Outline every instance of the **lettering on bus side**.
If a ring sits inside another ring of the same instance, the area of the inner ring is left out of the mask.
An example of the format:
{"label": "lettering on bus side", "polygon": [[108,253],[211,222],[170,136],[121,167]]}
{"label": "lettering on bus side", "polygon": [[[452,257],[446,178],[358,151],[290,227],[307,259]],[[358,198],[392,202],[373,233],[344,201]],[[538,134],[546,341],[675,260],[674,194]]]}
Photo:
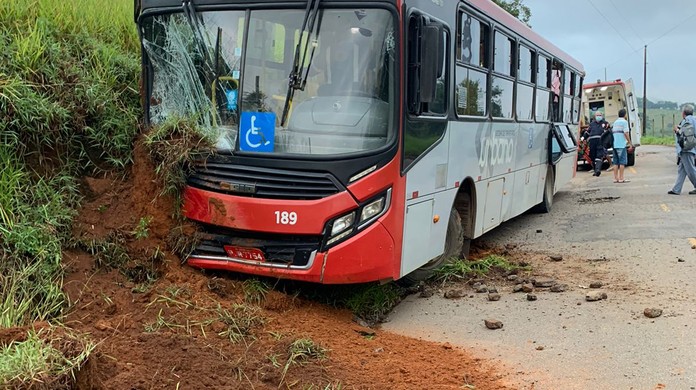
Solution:
{"label": "lettering on bus side", "polygon": [[513,160],[515,149],[515,130],[504,130],[502,131],[496,131],[494,135],[490,136],[485,136],[480,139],[479,154],[479,164],[480,168],[491,167],[503,164],[510,164]]}

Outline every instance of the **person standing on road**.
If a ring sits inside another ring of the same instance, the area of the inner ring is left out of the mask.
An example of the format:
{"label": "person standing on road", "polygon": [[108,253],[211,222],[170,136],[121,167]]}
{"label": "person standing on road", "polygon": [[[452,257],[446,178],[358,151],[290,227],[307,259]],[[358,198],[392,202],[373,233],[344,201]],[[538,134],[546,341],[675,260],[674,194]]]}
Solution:
{"label": "person standing on road", "polygon": [[589,148],[590,149],[589,154],[590,158],[593,163],[594,172],[592,176],[600,176],[603,160],[606,154],[606,151],[602,144],[601,139],[602,134],[609,129],[609,124],[604,120],[602,111],[595,111],[595,120],[591,122],[587,131],[588,136]]}
{"label": "person standing on road", "polygon": [[626,109],[620,109],[618,113],[619,117],[612,125],[613,141],[613,156],[612,160],[613,164],[614,183],[623,183],[631,181],[624,179],[624,169],[627,162],[627,148],[633,148],[629,136],[629,125],[627,120],[625,119],[626,113]]}
{"label": "person standing on road", "polygon": [[[689,192],[689,194],[696,195],[696,166],[694,162],[696,155],[696,148],[689,149],[681,149],[679,153],[679,163],[678,172],[675,184],[668,194],[673,195],[678,195],[680,194],[686,177],[688,177],[695,189]],[[693,115],[694,106],[689,105],[685,105],[682,112],[684,120],[682,121],[682,125],[688,122],[696,128],[696,119]],[[675,127],[674,131],[678,136],[681,131],[680,127]]]}

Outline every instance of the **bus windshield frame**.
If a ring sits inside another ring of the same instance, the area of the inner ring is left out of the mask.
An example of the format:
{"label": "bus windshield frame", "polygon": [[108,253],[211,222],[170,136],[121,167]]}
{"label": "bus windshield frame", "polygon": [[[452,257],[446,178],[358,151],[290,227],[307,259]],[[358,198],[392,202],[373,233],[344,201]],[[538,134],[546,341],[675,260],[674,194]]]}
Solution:
{"label": "bus windshield frame", "polygon": [[[339,8],[319,7],[315,30],[301,32],[305,9],[245,8],[188,11],[180,8],[157,12],[146,12],[138,18],[148,81],[145,108],[149,123],[156,125],[183,119],[193,119],[202,131],[214,141],[218,153],[267,157],[314,159],[352,157],[377,154],[389,149],[396,143],[399,99],[399,68],[397,15],[392,8],[375,6],[368,8],[346,5]],[[292,88],[293,58],[298,47],[309,56],[301,70],[304,84],[293,91],[293,101],[286,102],[288,88]],[[286,105],[290,108],[287,123],[280,124]]]}

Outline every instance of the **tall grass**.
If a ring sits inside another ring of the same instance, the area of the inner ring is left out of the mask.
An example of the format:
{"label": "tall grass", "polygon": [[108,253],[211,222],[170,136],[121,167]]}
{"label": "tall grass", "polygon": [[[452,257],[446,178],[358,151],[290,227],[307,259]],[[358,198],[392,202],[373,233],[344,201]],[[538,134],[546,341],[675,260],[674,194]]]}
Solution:
{"label": "tall grass", "polygon": [[69,239],[71,224],[80,198],[76,177],[125,167],[131,162],[132,144],[138,129],[139,106],[138,81],[140,68],[137,32],[132,19],[132,0],[116,0],[105,2],[90,0],[55,1],[51,0],[1,0],[0,5],[0,189],[0,327],[18,326],[60,315],[65,299],[62,290],[61,248]]}
{"label": "tall grass", "polygon": [[[72,388],[76,373],[85,362],[95,346],[92,342],[61,328],[55,328],[29,332],[27,340],[20,342],[14,342],[0,348],[0,382],[4,388],[22,389],[26,388],[65,389]],[[59,332],[63,334],[55,334]]]}

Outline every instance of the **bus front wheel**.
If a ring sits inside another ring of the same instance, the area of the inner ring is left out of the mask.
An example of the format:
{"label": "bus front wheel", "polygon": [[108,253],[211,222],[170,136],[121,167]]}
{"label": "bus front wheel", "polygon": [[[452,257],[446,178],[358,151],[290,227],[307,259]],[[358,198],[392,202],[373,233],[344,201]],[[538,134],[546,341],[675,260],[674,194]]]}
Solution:
{"label": "bus front wheel", "polygon": [[421,281],[425,280],[432,276],[435,270],[453,258],[459,257],[464,247],[464,237],[461,218],[457,210],[453,207],[451,210],[447,228],[444,252],[419,268],[413,271],[407,275],[401,278],[400,282],[404,285],[414,285]]}
{"label": "bus front wheel", "polygon": [[555,176],[554,172],[553,167],[549,166],[547,169],[546,180],[544,189],[543,198],[542,202],[535,206],[534,211],[541,213],[550,213],[553,203],[553,199],[555,180]]}

